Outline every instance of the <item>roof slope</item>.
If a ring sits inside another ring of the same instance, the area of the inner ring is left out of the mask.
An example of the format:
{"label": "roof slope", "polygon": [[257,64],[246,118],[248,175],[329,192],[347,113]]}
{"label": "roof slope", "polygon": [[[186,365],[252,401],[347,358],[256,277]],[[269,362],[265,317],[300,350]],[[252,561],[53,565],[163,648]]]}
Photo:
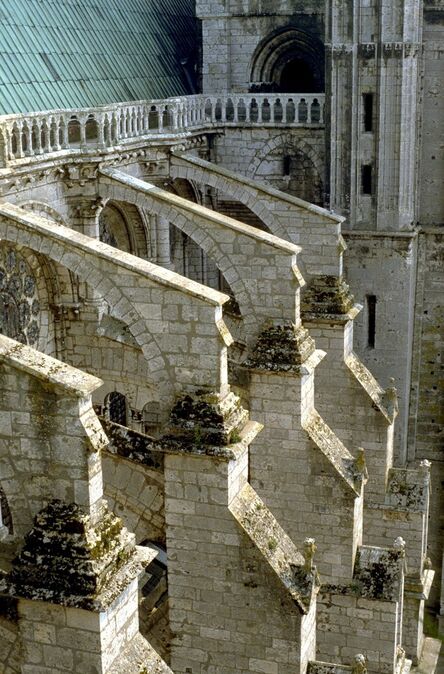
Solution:
{"label": "roof slope", "polygon": [[187,58],[192,78],[196,52],[197,28],[194,10],[194,0],[3,0],[0,4],[0,114],[37,111],[57,108],[90,107],[114,102],[166,97],[191,93],[192,83],[180,61]]}

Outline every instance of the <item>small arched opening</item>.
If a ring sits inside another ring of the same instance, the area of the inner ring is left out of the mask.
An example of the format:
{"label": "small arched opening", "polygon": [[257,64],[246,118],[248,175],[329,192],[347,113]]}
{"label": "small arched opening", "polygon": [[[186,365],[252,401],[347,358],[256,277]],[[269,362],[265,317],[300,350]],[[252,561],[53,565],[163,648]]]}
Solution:
{"label": "small arched opening", "polygon": [[319,38],[294,27],[288,27],[274,32],[262,41],[255,50],[251,64],[251,91],[290,93],[322,93],[325,89],[325,69],[324,46]]}
{"label": "small arched opening", "polygon": [[107,396],[105,403],[108,417],[110,421],[124,426],[128,426],[128,404],[126,396],[116,390]]}
{"label": "small arched opening", "polygon": [[[68,142],[71,147],[79,147],[81,139],[81,128],[80,121],[73,115],[68,123]],[[44,144],[42,141],[42,145]]]}
{"label": "small arched opening", "polygon": [[101,241],[121,250],[146,259],[148,254],[149,242],[147,238],[148,233],[146,229],[146,224],[139,210],[135,205],[122,202],[108,201],[101,212],[99,219],[99,236]]}
{"label": "small arched opening", "polygon": [[4,539],[7,535],[12,535],[14,532],[12,516],[6,496],[4,491],[0,485],[0,541]]}
{"label": "small arched opening", "polygon": [[87,141],[96,141],[98,138],[98,124],[96,120],[93,115],[89,115],[85,125],[85,136]]}

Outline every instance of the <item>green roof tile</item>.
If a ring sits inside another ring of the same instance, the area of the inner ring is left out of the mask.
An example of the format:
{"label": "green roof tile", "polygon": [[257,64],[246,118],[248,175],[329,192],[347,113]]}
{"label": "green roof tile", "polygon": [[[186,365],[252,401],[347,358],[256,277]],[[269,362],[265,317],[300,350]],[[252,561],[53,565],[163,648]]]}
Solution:
{"label": "green roof tile", "polygon": [[122,101],[165,97],[192,93],[180,60],[187,57],[192,69],[196,58],[197,31],[193,0],[2,0],[0,4],[0,114],[37,111],[54,108],[87,107]]}

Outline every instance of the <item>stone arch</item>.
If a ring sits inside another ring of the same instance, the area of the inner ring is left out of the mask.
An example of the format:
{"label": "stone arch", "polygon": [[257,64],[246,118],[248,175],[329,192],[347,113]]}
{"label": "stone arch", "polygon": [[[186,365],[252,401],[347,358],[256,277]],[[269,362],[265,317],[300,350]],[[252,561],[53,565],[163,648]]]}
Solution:
{"label": "stone arch", "polygon": [[179,196],[185,198],[194,203],[201,203],[202,200],[196,183],[191,179],[183,177],[175,177],[170,184],[164,188],[168,191],[171,191]]}
{"label": "stone arch", "polygon": [[[249,167],[248,172],[251,178],[265,181],[273,187],[311,203],[322,206],[323,200],[323,182],[322,178],[324,171],[323,162],[318,152],[308,143],[289,134],[284,134],[275,137],[265,144],[256,154]],[[288,159],[288,167],[285,166]]]}
{"label": "stone arch", "polygon": [[[233,293],[237,308],[244,321],[252,325],[256,323],[256,313],[250,298],[250,293],[247,285],[239,275],[235,267],[219,246],[216,238],[212,237],[210,233],[202,227],[197,227],[193,219],[169,207],[157,203],[153,198],[152,205],[147,205],[147,209],[159,215],[164,215],[179,230],[185,234],[204,251],[207,256],[214,261]],[[114,195],[118,195],[119,201],[129,203],[140,203],[140,196],[133,188],[115,183],[112,186],[105,182],[101,182],[99,186],[100,194],[105,203],[109,200],[108,191]],[[151,201],[148,194],[147,201]]]}
{"label": "stone arch", "polygon": [[[170,226],[170,253],[171,259],[177,272],[192,279],[233,296],[233,291],[226,280],[220,272],[218,267],[214,260],[207,255],[200,245],[195,242],[188,234],[176,227],[173,222]],[[184,177],[175,177],[164,189],[193,203],[202,204],[202,194],[194,181]]]}
{"label": "stone arch", "polygon": [[[286,227],[276,218],[276,214],[270,209],[264,207],[263,200],[258,200],[257,192],[254,187],[250,190],[246,187],[242,186],[239,183],[236,187],[236,199],[258,217],[270,233],[291,242],[291,237]],[[201,182],[229,194],[233,192],[233,180],[218,173],[212,173],[208,171],[202,172],[202,169],[196,167],[177,165],[173,163],[170,169],[171,175],[175,177],[183,177],[187,176],[197,183]]]}
{"label": "stone arch", "polygon": [[17,205],[24,209],[34,213],[34,214],[42,216],[60,225],[66,225],[65,219],[61,216],[59,212],[44,202],[35,200],[27,200],[19,203]]}
{"label": "stone arch", "polygon": [[[58,264],[59,263],[75,274],[84,282],[99,290],[108,305],[110,314],[125,324],[144,354],[153,381],[157,382],[163,396],[170,402],[172,394],[172,384],[168,378],[168,366],[157,336],[153,333],[146,330],[141,331],[140,324],[149,325],[149,319],[139,313],[135,306],[113,280],[114,276],[111,269],[112,261],[108,262],[110,266],[109,274],[105,273],[98,264],[94,265],[89,264],[87,260],[88,256],[60,239],[54,240],[28,228],[24,230],[22,226],[13,219],[2,216],[8,225],[2,233],[3,240],[19,245],[25,240],[28,248],[33,251],[39,251],[40,255]],[[69,236],[76,236],[70,229]]]}
{"label": "stone arch", "polygon": [[250,79],[252,91],[276,91],[284,93],[285,85],[289,80],[294,83],[291,91],[285,91],[285,93],[320,93],[325,91],[325,71],[324,46],[320,39],[294,26],[287,26],[274,31],[261,41],[253,54],[250,65]]}
{"label": "stone arch", "polygon": [[142,258],[146,258],[149,250],[149,233],[145,224],[144,219],[136,205],[130,204],[126,204],[109,199],[100,213],[99,222],[100,240],[114,247]]}
{"label": "stone arch", "polygon": [[148,539],[160,543],[165,544],[164,500],[164,478],[163,473],[125,459],[119,456],[104,452],[102,458],[104,493],[112,510],[122,519],[126,527],[135,534],[137,545]]}

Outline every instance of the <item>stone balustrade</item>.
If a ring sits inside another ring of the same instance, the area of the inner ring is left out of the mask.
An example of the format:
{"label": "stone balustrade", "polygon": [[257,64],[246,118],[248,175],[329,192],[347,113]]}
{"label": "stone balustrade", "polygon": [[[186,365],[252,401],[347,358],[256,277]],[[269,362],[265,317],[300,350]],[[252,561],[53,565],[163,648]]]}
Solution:
{"label": "stone balustrade", "polygon": [[103,150],[124,145],[139,138],[173,134],[228,125],[281,126],[301,127],[324,125],[324,94],[232,94],[224,96],[198,95],[157,100],[116,104],[88,109],[56,110],[26,114],[0,116],[0,166],[6,166],[8,162],[20,159],[69,151]]}

